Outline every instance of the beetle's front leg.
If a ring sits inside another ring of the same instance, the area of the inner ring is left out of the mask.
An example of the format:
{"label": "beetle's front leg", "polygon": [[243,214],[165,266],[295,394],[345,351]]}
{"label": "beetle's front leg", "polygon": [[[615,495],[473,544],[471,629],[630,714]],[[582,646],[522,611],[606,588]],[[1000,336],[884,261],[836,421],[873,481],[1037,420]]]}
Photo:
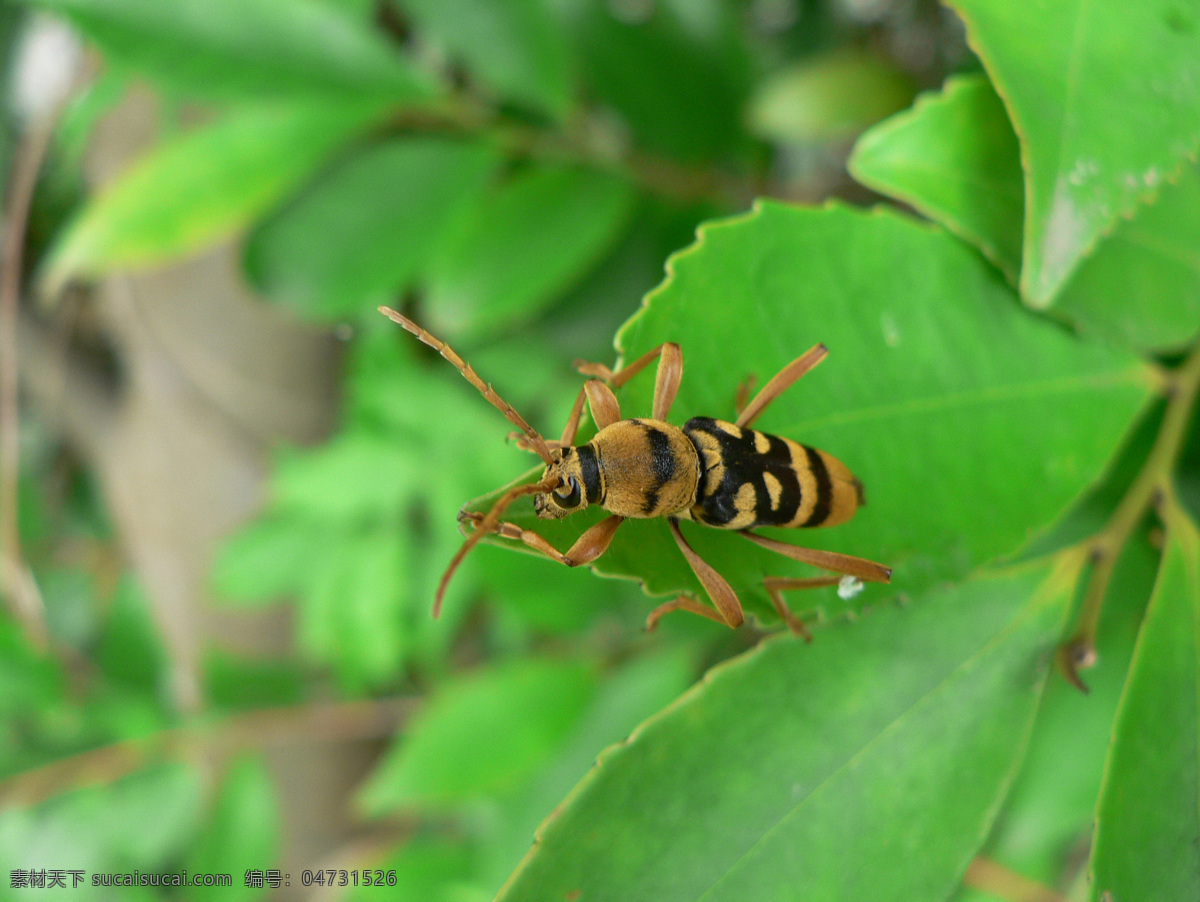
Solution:
{"label": "beetle's front leg", "polygon": [[[543,537],[512,522],[502,522],[497,525],[495,533],[503,537],[520,541],[528,547],[566,566],[573,567],[592,562],[607,550],[617,529],[625,518],[613,514],[586,530],[564,554]],[[471,523],[476,526],[484,517],[476,512],[465,512],[460,515],[460,523]]]}

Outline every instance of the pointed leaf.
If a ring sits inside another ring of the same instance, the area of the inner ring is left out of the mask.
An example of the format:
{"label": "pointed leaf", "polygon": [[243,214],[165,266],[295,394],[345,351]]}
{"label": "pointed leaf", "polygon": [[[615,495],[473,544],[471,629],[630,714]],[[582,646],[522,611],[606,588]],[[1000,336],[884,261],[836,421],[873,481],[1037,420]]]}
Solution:
{"label": "pointed leaf", "polygon": [[351,158],[259,228],[247,245],[247,266],[261,290],[309,313],[329,318],[359,314],[395,297],[425,265],[483,188],[498,159],[488,147],[449,140],[419,137],[390,141]]}
{"label": "pointed leaf", "polygon": [[983,76],[966,76],[950,79],[941,91],[921,96],[913,108],[874,127],[859,139],[848,165],[855,178],[872,189],[904,201],[976,246],[1016,284],[1020,269],[1024,187],[1018,141],[998,96]]}
{"label": "pointed leaf", "polygon": [[[989,82],[978,76],[950,80],[941,93],[926,96],[910,111],[885,122],[862,137],[849,164],[862,183],[909,203],[981,249],[1015,285],[1020,266],[1023,205],[1019,146],[1007,114]],[[1158,194],[1116,225],[1064,284],[1056,308],[1085,329],[1102,332],[1120,343],[1146,350],[1175,350],[1187,345],[1200,329],[1200,183],[1200,170],[1190,164],[1183,169],[1176,184],[1164,184]]]}
{"label": "pointed leaf", "polygon": [[97,194],[59,239],[46,266],[45,277],[50,288],[74,276],[94,276],[121,267],[142,266],[193,253],[244,228],[310,174],[340,145],[379,115],[378,106],[350,103],[332,104],[312,102],[241,109],[157,147]]}
{"label": "pointed leaf", "polygon": [[902,900],[942,898],[954,887],[985,834],[1019,757],[1073,582],[1074,572],[1041,564],[979,578],[914,600],[913,605],[873,610],[859,622],[841,622],[821,631],[811,646],[789,637],[771,641],[718,668],[676,704],[641,726],[627,742],[607,750],[591,773],[540,829],[537,843],[499,897],[503,900],[701,900]]}
{"label": "pointed leaf", "polygon": [[1035,307],[1047,307],[1097,240],[1177,172],[1185,159],[1195,155],[1200,142],[1200,16],[1194,6],[1168,0],[1064,0],[1018,3],[1007,0],[949,0],[966,22],[968,37],[1006,103],[1021,140],[1027,177],[1022,296]]}
{"label": "pointed leaf", "polygon": [[1092,862],[1092,900],[1158,899],[1179,900],[1200,898],[1200,711],[1200,535],[1195,524],[1178,508],[1169,508],[1166,518],[1167,540],[1158,580],[1142,625],[1118,715],[1097,816]]}

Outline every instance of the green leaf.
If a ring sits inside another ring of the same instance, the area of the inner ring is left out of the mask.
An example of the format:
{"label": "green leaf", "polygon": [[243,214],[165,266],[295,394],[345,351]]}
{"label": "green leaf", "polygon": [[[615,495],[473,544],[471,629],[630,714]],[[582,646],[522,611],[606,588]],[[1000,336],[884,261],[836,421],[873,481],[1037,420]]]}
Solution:
{"label": "green leaf", "polygon": [[[950,235],[889,212],[866,213],[834,206],[816,211],[763,202],[751,215],[703,226],[698,244],[672,258],[669,277],[618,336],[626,361],[667,340],[681,344],[685,374],[669,420],[681,424],[694,414],[732,419],[737,385],[753,373],[761,384],[818,341],[828,344],[830,358],[771,405],[755,427],[813,445],[841,459],[865,484],[867,503],[853,520],[832,530],[764,531],[784,541],[867,557],[895,567],[894,587],[916,592],[938,581],[958,578],[984,562],[1009,553],[1054,521],[1100,474],[1151,391],[1152,374],[1137,358],[1080,340],[1022,308],[1010,289],[980,257]],[[641,578],[651,594],[702,593],[662,520],[626,521],[608,551],[592,565],[597,572]],[[726,531],[682,524],[689,543],[732,584],[744,603],[769,611],[762,577],[799,574],[795,565]],[[510,513],[565,548],[588,522],[583,515],[555,523],[537,521],[515,504]],[[652,408],[653,374],[633,379],[620,393],[623,416],[645,416]],[[794,605],[842,604],[831,591],[793,596]]]}
{"label": "green leaf", "polygon": [[1173,175],[1200,144],[1200,19],[1195,8],[1172,0],[1069,0],[1065,2],[1013,3],[1008,0],[950,0],[965,20],[969,41],[985,64],[1020,136],[1026,172],[1026,213],[1021,291],[1027,302],[1040,309],[1051,304],[1071,273],[1100,238]]}
{"label": "green leaf", "polygon": [[526,902],[567,898],[685,900],[939,899],[952,890],[985,834],[1024,746],[1047,664],[1070,596],[1074,572],[1040,564],[985,576],[914,600],[913,605],[874,610],[859,622],[840,622],[821,632],[811,645],[784,636],[717,668],[673,706],[641,726],[629,741],[604,753],[591,773],[540,829],[537,843],[498,898]]}
{"label": "green leaf", "polygon": [[226,98],[253,96],[288,96],[314,92],[357,101],[374,97],[400,103],[428,97],[432,88],[426,76],[414,70],[364,18],[342,4],[325,0],[175,0],[165,3],[154,0],[22,0],[28,4],[65,15],[79,30],[102,46],[112,58],[189,93]]}
{"label": "green leaf", "polygon": [[483,795],[503,792],[531,776],[574,726],[595,688],[596,676],[591,664],[579,661],[563,662],[544,659],[528,659],[481,669],[442,687],[410,724],[361,792],[360,804],[372,816],[399,808],[446,808]]}
{"label": "green leaf", "polygon": [[1187,164],[1176,183],[1164,184],[1154,201],[1138,209],[1131,220],[1122,220],[1091,257],[1085,258],[1066,285],[1054,309],[1086,328],[1147,351],[1180,351],[1200,336],[1200,168]]}
{"label": "green leaf", "polygon": [[1158,899],[1200,899],[1200,850],[1195,842],[1200,833],[1200,535],[1194,522],[1175,506],[1166,513],[1167,540],[1160,572],[1142,627],[1118,714],[1097,815],[1091,867],[1093,900]]}
{"label": "green leaf", "polygon": [[49,290],[74,276],[93,276],[122,267],[146,266],[192,253],[227,237],[252,222],[312,173],[333,151],[380,114],[379,106],[347,103],[308,102],[241,109],[157,147],[104,189],[88,204],[60,238],[46,264],[45,277]]}
{"label": "green leaf", "polygon": [[332,319],[371,311],[407,286],[445,239],[449,231],[480,192],[496,164],[496,155],[487,147],[444,139],[416,137],[389,141],[348,159],[303,195],[262,225],[249,240],[246,251],[248,268],[257,285],[267,294],[312,314]]}
{"label": "green leaf", "polygon": [[435,265],[428,291],[428,308],[439,333],[484,335],[498,327],[529,318],[584,276],[586,271],[616,239],[632,209],[634,190],[623,180],[603,173],[570,167],[541,167],[528,170],[512,179],[478,206],[470,222],[448,245],[444,255]]}
{"label": "green leaf", "polygon": [[461,64],[502,97],[548,113],[561,120],[569,111],[572,89],[568,44],[546,0],[507,0],[501,3],[480,3],[475,0],[403,0],[402,5],[423,32],[422,37],[443,49],[452,60]]}
{"label": "green leaf", "polygon": [[262,894],[262,888],[249,887],[242,878],[247,870],[264,870],[277,866],[278,816],[275,793],[265,766],[257,759],[246,757],[234,763],[225,775],[219,790],[210,820],[188,860],[188,872],[192,874],[228,872],[233,876],[232,885],[223,887],[188,887],[183,895],[190,899],[243,899]]}
{"label": "green leaf", "polygon": [[1022,766],[994,830],[981,854],[1015,872],[1051,887],[1065,888],[1080,870],[1079,850],[1091,832],[1115,715],[1129,667],[1137,631],[1153,584],[1161,553],[1146,534],[1140,534],[1123,549],[1110,582],[1097,632],[1097,662],[1083,674],[1090,691],[1085,695],[1056,674],[1049,678]]}
{"label": "green leaf", "polygon": [[696,675],[694,656],[686,646],[675,646],[665,650],[643,655],[614,672],[605,674],[592,698],[588,700],[570,734],[565,737],[551,760],[546,761],[527,782],[503,801],[501,834],[487,849],[487,885],[498,887],[528,848],[530,838],[544,819],[593,765],[600,750],[626,739],[638,724],[676,699]]}
{"label": "green leaf", "polygon": [[[849,165],[856,178],[872,188],[905,201],[981,249],[1015,285],[1021,264],[1022,180],[1019,144],[1003,106],[989,83],[980,77],[951,79],[941,93],[922,98],[914,109],[874,128],[859,141]],[[1149,350],[1177,350],[1190,342],[1200,327],[1200,222],[1200,173],[1195,166],[1186,166],[1175,184],[1164,184],[1152,202],[1138,207],[1131,218],[1122,219],[1068,278],[1057,301],[1056,310],[1088,331],[1100,332],[1130,347]]]}
{"label": "green leaf", "polygon": [[776,73],[762,82],[751,99],[747,115],[750,129],[764,139],[796,143],[846,140],[877,121],[906,107],[912,100],[915,91],[911,80],[894,66],[886,63],[877,53],[842,48],[812,57]]}
{"label": "green leaf", "polygon": [[32,808],[7,803],[0,811],[0,866],[6,874],[17,868],[59,867],[43,856],[50,854],[67,856],[71,863],[61,867],[85,869],[90,872],[126,872],[137,869],[145,873],[173,872],[190,848],[200,824],[202,809],[202,784],[197,771],[181,764],[162,764],[97,785],[80,788],[58,787],[61,793]]}
{"label": "green leaf", "polygon": [[860,137],[848,165],[853,176],[867,187],[904,201],[977,247],[1016,285],[1021,263],[1021,234],[1024,206],[1019,144],[1002,104],[989,82],[980,75],[951,78],[940,92],[922,95],[913,108],[878,125]]}

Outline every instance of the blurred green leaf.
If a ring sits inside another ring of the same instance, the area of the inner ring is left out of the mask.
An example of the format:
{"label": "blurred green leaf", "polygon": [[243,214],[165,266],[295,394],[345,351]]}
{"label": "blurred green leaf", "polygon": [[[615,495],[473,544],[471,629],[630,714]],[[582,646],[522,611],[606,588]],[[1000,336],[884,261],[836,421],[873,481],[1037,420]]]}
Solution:
{"label": "blurred green leaf", "polygon": [[452,60],[462,65],[503,99],[509,99],[561,119],[569,112],[572,96],[571,60],[566,38],[551,11],[549,0],[507,0],[501,3],[480,3],[473,0],[402,0],[402,6],[416,22],[424,39],[442,48]]}
{"label": "blurred green leaf", "polygon": [[[702,226],[698,244],[672,258],[669,277],[618,336],[627,361],[668,340],[681,343],[686,368],[670,420],[681,424],[694,414],[732,418],[737,384],[754,373],[761,384],[819,340],[829,345],[831,357],[770,407],[755,427],[817,446],[843,460],[865,484],[867,505],[852,521],[832,530],[762,531],[789,542],[869,557],[894,567],[894,589],[908,593],[962,575],[984,562],[1012,552],[1057,519],[1101,473],[1152,390],[1152,374],[1134,356],[1077,340],[1022,308],[994,270],[954,237],[886,211],[865,213],[835,206],[815,211],[764,202],[750,215]],[[651,593],[702,592],[662,520],[624,522],[609,551],[592,565],[597,572],[641,578]],[[684,532],[699,554],[728,579],[743,601],[769,611],[762,576],[794,574],[796,566],[728,532],[684,524]],[[588,520],[533,521],[527,509],[514,506],[509,514],[566,548]],[[652,407],[653,376],[633,379],[619,394],[624,416],[645,415]],[[843,605],[831,591],[793,597],[795,606]]]}
{"label": "blurred green leaf", "polygon": [[571,167],[537,167],[516,176],[477,206],[469,222],[448,244],[443,255],[435,264],[428,290],[427,307],[438,334],[486,334],[492,329],[530,318],[562,292],[576,283],[613,243],[632,212],[634,193],[630,186],[617,176]]}
{"label": "blurred green leaf", "polygon": [[140,690],[152,697],[158,694],[160,680],[165,672],[167,662],[158,630],[140,590],[131,574],[124,574],[119,583],[106,619],[96,641],[95,660],[110,678]]}
{"label": "blurred green leaf", "polygon": [[[572,6],[571,24],[588,84],[598,101],[615,111],[637,144],[682,160],[710,161],[739,149],[746,141],[742,118],[752,74],[752,56],[744,45],[736,9],[727,4],[705,0],[689,0],[684,4],[654,3],[623,17],[621,8],[603,0],[585,0]],[[697,19],[711,24],[708,28],[693,27]],[[619,132],[611,137],[618,141],[628,137]]]}
{"label": "blurred green leaf", "polygon": [[394,809],[443,808],[466,802],[480,795],[502,792],[531,776],[579,720],[582,711],[596,689],[596,672],[589,662],[522,659],[514,662],[482,668],[442,686],[411,722],[358,797],[363,810],[374,816]]}
{"label": "blurred green leaf", "polygon": [[[462,843],[449,840],[419,837],[406,843],[392,856],[378,865],[383,870],[396,872],[396,884],[383,890],[391,899],[418,902],[490,902],[493,894],[471,877],[472,855]],[[357,902],[378,902],[382,888],[361,886],[352,889],[346,897]]]}
{"label": "blurred green leaf", "polygon": [[1047,307],[1100,237],[1175,174],[1200,145],[1200,21],[1196,8],[1170,0],[1118,0],[1025,4],[999,0],[951,0],[950,5],[964,17],[970,44],[979,55],[1006,104],[1020,140],[1027,175],[1022,296],[1034,307]]}
{"label": "blurred green leaf", "polygon": [[229,873],[233,877],[230,887],[186,887],[183,896],[189,899],[246,899],[263,894],[263,889],[247,886],[243,878],[247,870],[264,870],[278,866],[278,809],[271,779],[264,764],[255,758],[244,757],[231,765],[223,778],[211,816],[189,857],[187,868],[189,874]]}
{"label": "blurred green leaf", "polygon": [[991,574],[914,600],[914,604],[871,611],[861,622],[834,624],[809,645],[788,637],[768,642],[717,669],[673,706],[641,726],[630,741],[606,752],[591,773],[541,828],[537,843],[499,899],[558,900],[576,893],[596,901],[641,898],[660,900],[895,899],[939,898],[949,892],[982,841],[1025,743],[1049,657],[1069,601],[1075,572],[1042,564]]}
{"label": "blurred green leaf", "polygon": [[1200,537],[1195,523],[1176,507],[1169,507],[1166,515],[1167,539],[1161,569],[1139,637],[1117,718],[1098,810],[1092,857],[1091,899],[1192,899],[1200,897],[1200,851],[1195,842],[1200,833]]}
{"label": "blurred green leaf", "polygon": [[[164,764],[85,788],[70,789],[34,807],[10,806],[0,810],[0,869],[6,874],[17,868],[75,868],[91,873],[131,872],[160,873],[172,868],[186,854],[201,823],[201,785],[195,770],[182,764]],[[97,898],[113,898],[98,892]],[[82,888],[66,892],[80,893]]]}
{"label": "blurred green leaf", "polygon": [[115,59],[187,93],[214,97],[285,96],[316,92],[356,102],[373,97],[404,103],[429,97],[433,90],[429,78],[417,71],[363,17],[341,3],[321,0],[82,0],[20,0],[46,10],[61,13]]}
{"label": "blurred green leaf", "polygon": [[870,125],[908,106],[916,92],[910,78],[876,54],[858,49],[839,48],[806,59],[774,74],[758,84],[749,104],[747,116],[750,129],[764,139],[789,143],[806,143],[836,141],[852,137]]}
{"label": "blurred green leaf", "polygon": [[486,146],[432,137],[414,137],[389,141],[348,159],[260,227],[249,240],[246,251],[247,266],[256,284],[266,293],[310,314],[326,318],[372,314],[379,303],[389,301],[415,278],[481,192],[498,161],[494,152]]}
{"label": "blurred green leaf", "polygon": [[239,656],[215,650],[209,652],[205,659],[204,675],[205,681],[204,696],[213,707],[238,710],[248,710],[287,705],[300,705],[305,699],[305,691],[309,682],[308,674],[299,664],[288,661],[277,661],[255,656]]}
{"label": "blurred green leaf", "polygon": [[105,188],[82,210],[51,252],[44,274],[48,292],[71,277],[94,276],[120,267],[145,266],[192,253],[231,235],[256,219],[312,173],[337,148],[377,117],[381,109],[376,104],[307,102],[240,109],[155,148]]}
{"label": "blurred green leaf", "polygon": [[950,79],[940,92],[922,95],[913,109],[879,124],[861,137],[848,164],[852,175],[869,188],[902,200],[978,247],[1016,285],[1021,263],[1021,234],[1024,206],[1019,144],[999,98],[984,76],[966,76]]}

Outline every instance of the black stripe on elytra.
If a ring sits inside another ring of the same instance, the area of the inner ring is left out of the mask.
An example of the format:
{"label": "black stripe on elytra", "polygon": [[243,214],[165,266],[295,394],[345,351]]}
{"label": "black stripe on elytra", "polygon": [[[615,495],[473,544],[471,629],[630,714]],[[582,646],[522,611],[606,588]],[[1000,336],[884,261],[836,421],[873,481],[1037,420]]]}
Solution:
{"label": "black stripe on elytra", "polygon": [[590,443],[576,449],[579,460],[582,480],[589,504],[596,504],[600,502],[601,490],[601,484],[599,468],[596,452]]}
{"label": "black stripe on elytra", "polygon": [[[787,442],[779,437],[768,435],[770,446],[766,456],[772,465],[766,469],[780,482],[781,491],[779,502],[776,508],[770,512],[769,518],[772,523],[779,524],[789,523],[800,508],[802,497],[799,480],[792,462],[791,452]],[[766,511],[770,506],[768,497],[767,506]]]}
{"label": "black stripe on elytra", "polygon": [[[750,484],[755,490],[755,522],[750,526],[785,524],[791,522],[803,501],[799,478],[794,467],[789,443],[779,437],[746,429],[736,436],[719,427],[712,418],[692,418],[684,427],[685,434],[700,432],[712,437],[717,441],[725,472],[721,483],[714,492],[698,500],[704,515],[702,521],[714,526],[722,526],[732,521],[739,513],[735,505],[736,492],[744,485]],[[826,508],[819,519],[828,517],[829,477],[819,458],[818,488],[825,486],[824,492],[818,491],[818,504],[824,499]],[[763,476],[768,472],[780,483],[780,499],[775,509],[771,508],[770,495]],[[757,437],[760,433],[767,438],[767,451],[759,452]],[[814,511],[812,522],[819,511]]]}
{"label": "black stripe on elytra", "polygon": [[811,447],[804,445],[810,469],[814,476],[816,483],[816,501],[813,511],[805,522],[801,525],[805,527],[818,526],[828,518],[831,512],[833,491],[831,479],[827,468],[819,453]]}

